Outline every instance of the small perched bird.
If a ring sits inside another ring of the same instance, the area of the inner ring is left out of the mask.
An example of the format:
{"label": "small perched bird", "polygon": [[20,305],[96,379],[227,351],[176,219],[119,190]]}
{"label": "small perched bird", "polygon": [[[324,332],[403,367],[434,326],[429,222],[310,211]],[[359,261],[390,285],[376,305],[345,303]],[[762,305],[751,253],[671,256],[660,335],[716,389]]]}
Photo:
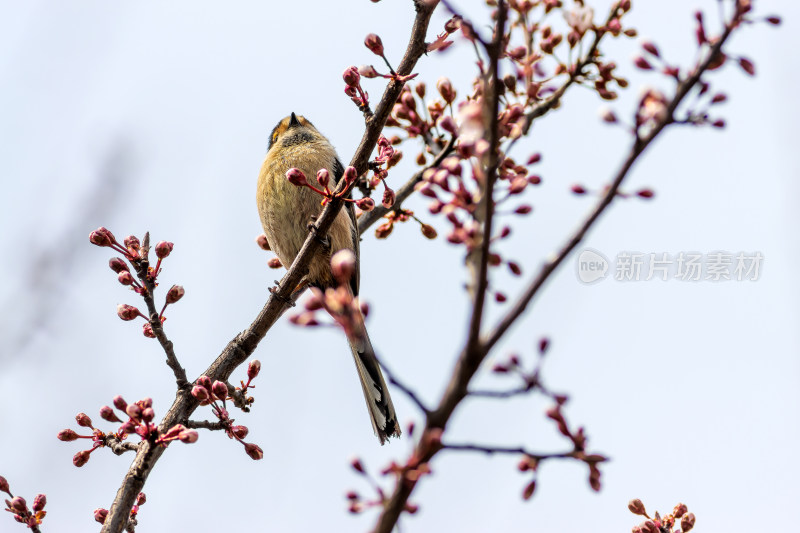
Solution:
{"label": "small perched bird", "polygon": [[[308,226],[321,211],[321,196],[306,187],[298,187],[288,181],[286,174],[290,168],[299,168],[314,186],[319,186],[315,176],[320,169],[326,169],[335,183],[343,176],[344,169],[331,143],[306,118],[292,114],[278,123],[271,133],[267,154],[259,175],[257,190],[258,209],[265,234],[270,247],[285,266],[291,265],[308,235]],[[391,398],[366,330],[361,319],[361,332],[348,338],[374,430],[382,445],[389,437],[401,435]],[[349,287],[354,297],[359,294],[359,236],[353,204],[348,202],[338,214],[328,233],[327,253],[318,255],[312,259],[305,282],[322,290],[337,286],[330,267],[330,256],[343,248],[351,250],[356,258],[356,268]]]}

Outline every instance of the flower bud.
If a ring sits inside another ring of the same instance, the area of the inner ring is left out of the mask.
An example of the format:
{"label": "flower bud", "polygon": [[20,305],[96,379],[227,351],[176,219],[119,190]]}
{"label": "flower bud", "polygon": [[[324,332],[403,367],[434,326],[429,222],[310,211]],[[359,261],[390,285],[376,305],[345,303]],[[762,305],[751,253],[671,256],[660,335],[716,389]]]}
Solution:
{"label": "flower bud", "polygon": [[571,190],[574,194],[579,195],[585,194],[587,191],[580,185],[576,184],[571,187]]}
{"label": "flower bud", "polygon": [[133,320],[139,316],[143,316],[139,310],[135,307],[127,304],[120,304],[117,308],[117,313],[120,318],[125,321]]}
{"label": "flower bud", "polygon": [[234,436],[239,439],[244,439],[248,435],[249,431],[247,427],[242,425],[237,425],[230,428]]}
{"label": "flower bud", "polygon": [[103,420],[114,423],[121,423],[122,421],[117,416],[113,410],[110,406],[103,406],[100,410],[100,415]]}
{"label": "flower bud", "polygon": [[536,486],[536,480],[534,479],[526,486],[523,492],[523,499],[528,500],[531,498],[534,493]]}
{"label": "flower bud", "polygon": [[339,283],[344,284],[349,283],[357,267],[355,254],[351,250],[347,249],[342,249],[335,253],[331,259],[331,268],[333,275]]}
{"label": "flower bud", "polygon": [[345,168],[343,175],[343,178],[347,184],[348,187],[358,179],[358,174],[355,168],[351,166]]}
{"label": "flower bud", "polygon": [[142,492],[140,492],[137,496],[136,501],[136,505],[143,506],[146,502],[146,494]]}
{"label": "flower bud", "polygon": [[428,239],[432,240],[436,238],[438,234],[435,229],[431,225],[425,224],[421,224],[421,231],[424,236]]}
{"label": "flower bud", "polygon": [[437,82],[437,88],[440,94],[446,103],[450,104],[454,101],[456,96],[456,92],[453,88],[451,83],[449,79],[445,77],[441,77]]}
{"label": "flower bud", "polygon": [[88,450],[84,450],[77,453],[73,456],[73,465],[76,467],[82,467],[87,463],[90,458],[90,453]]}
{"label": "flower bud", "polygon": [[197,441],[199,437],[198,431],[189,429],[184,429],[178,434],[178,438],[181,442],[186,443],[193,443]]}
{"label": "flower bud", "polygon": [[115,257],[109,260],[109,266],[114,272],[119,274],[124,271],[130,271],[127,265],[123,259],[118,257]]}
{"label": "flower bud", "polygon": [[108,510],[100,508],[99,508],[94,511],[94,519],[99,523],[104,524],[108,514]]}
{"label": "flower bud", "polygon": [[293,167],[289,169],[286,173],[286,177],[289,182],[296,186],[307,186],[307,179],[304,173],[299,169]]}
{"label": "flower bud", "polygon": [[696,519],[694,513],[689,513],[682,516],[681,521],[681,528],[684,533],[688,533],[692,529],[694,528]]}
{"label": "flower bud", "polygon": [[46,495],[42,494],[38,494],[35,498],[32,506],[32,510],[36,513],[42,511],[45,506],[47,502]]}
{"label": "flower bud", "polygon": [[93,244],[102,247],[107,247],[112,245],[115,241],[113,234],[109,230],[104,227],[101,227],[96,230],[90,233],[89,241]]}
{"label": "flower bud", "polygon": [[79,435],[73,430],[69,429],[61,430],[57,435],[58,440],[65,442],[70,442],[78,439]]}
{"label": "flower bud", "polygon": [[258,376],[260,372],[261,368],[261,364],[259,360],[253,360],[248,364],[247,373],[247,377],[251,380]]}
{"label": "flower bud", "polygon": [[268,241],[266,235],[262,233],[256,237],[256,242],[258,246],[262,249],[266,251],[270,251],[271,249]]}
{"label": "flower bud", "polygon": [[609,107],[605,107],[600,110],[600,116],[603,121],[607,123],[611,123],[612,124],[618,121],[617,117],[613,111]]}
{"label": "flower bud", "polygon": [[254,444],[250,443],[245,443],[245,452],[254,460],[259,460],[263,458],[263,450],[258,446]]}
{"label": "flower bud", "polygon": [[165,241],[161,241],[156,244],[155,249],[156,256],[160,259],[163,259],[169,256],[174,246],[172,242]]}
{"label": "flower bud", "polygon": [[361,463],[360,459],[356,458],[354,458],[351,462],[351,467],[355,470],[360,473],[365,473],[365,470],[362,463]]}
{"label": "flower bud", "polygon": [[208,401],[210,397],[208,390],[204,387],[200,385],[195,385],[192,389],[191,393],[195,398],[201,402]]}
{"label": "flower bud", "polygon": [[92,428],[92,422],[89,416],[84,413],[79,413],[75,418],[79,426],[85,427]]}
{"label": "flower bud", "polygon": [[125,410],[127,415],[133,420],[138,421],[141,419],[142,409],[138,404],[134,403],[128,405]]}
{"label": "flower bud", "polygon": [[380,56],[384,56],[384,49],[380,37],[373,33],[369,33],[365,39],[364,43],[367,48],[376,55]]}
{"label": "flower bud", "polygon": [[362,211],[367,212],[373,209],[375,204],[373,199],[369,197],[365,197],[355,202],[356,206]]}
{"label": "flower bud", "polygon": [[642,48],[647,52],[652,55],[656,57],[660,57],[659,51],[655,44],[651,42],[647,41],[643,43],[642,44]]}
{"label": "flower bud", "polygon": [[679,503],[674,509],[672,514],[676,518],[680,518],[688,512],[688,508],[685,504],[681,503]]}
{"label": "flower bud", "polygon": [[27,504],[25,499],[19,496],[13,498],[9,501],[7,501],[7,506],[15,512],[21,514],[27,513]]}
{"label": "flower bud", "polygon": [[210,391],[211,389],[211,381],[209,377],[205,375],[198,377],[197,381],[197,384],[205,388]]}
{"label": "flower bud", "polygon": [[130,250],[139,251],[140,249],[140,242],[138,238],[132,235],[130,235],[124,239],[124,246]]}
{"label": "flower bud", "polygon": [[317,172],[317,180],[320,186],[327,188],[329,184],[330,179],[329,178],[329,173],[327,169],[323,168]]}
{"label": "flower bud", "polygon": [[358,73],[365,78],[373,78],[378,77],[379,74],[375,68],[371,65],[363,65],[358,68]]}
{"label": "flower bud", "polygon": [[355,66],[351,66],[346,69],[343,74],[343,79],[347,86],[352,86],[354,87],[358,85],[360,81],[360,75],[359,71]]}
{"label": "flower bud", "polygon": [[448,115],[442,118],[439,123],[440,127],[452,135],[456,134],[458,130],[458,127],[455,121],[452,117]]}
{"label": "flower bud", "polygon": [[644,57],[638,56],[634,59],[634,63],[637,68],[644,70],[652,70],[652,66]]}
{"label": "flower bud", "polygon": [[118,274],[118,280],[122,285],[127,286],[132,285],[134,281],[133,277],[129,271],[123,271]]}
{"label": "flower bud", "polygon": [[185,294],[185,290],[182,286],[178,285],[173,285],[168,292],[166,298],[166,304],[173,304],[180,300]]}
{"label": "flower bud", "polygon": [[127,406],[127,402],[119,395],[113,398],[112,402],[114,406],[114,407],[124,412]]}
{"label": "flower bud", "polygon": [[8,481],[2,476],[0,476],[0,492],[4,492],[9,493],[10,489],[10,487]]}
{"label": "flower bud", "polygon": [[143,335],[148,338],[156,338],[156,334],[154,332],[152,326],[153,325],[148,322],[147,322],[143,324]]}
{"label": "flower bud", "polygon": [[377,239],[384,239],[388,237],[392,233],[393,229],[393,223],[390,221],[379,225],[376,229],[375,234]]}
{"label": "flower bud", "polygon": [[637,196],[638,196],[645,199],[650,199],[654,197],[654,191],[651,189],[642,189],[636,192]]}
{"label": "flower bud", "polygon": [[211,389],[214,396],[221,400],[225,400],[228,395],[228,387],[224,382],[220,381],[214,381]]}
{"label": "flower bud", "polygon": [[147,423],[151,422],[154,419],[155,415],[154,410],[149,407],[142,410],[142,420]]}
{"label": "flower bud", "polygon": [[382,204],[386,209],[390,208],[394,205],[395,201],[395,193],[391,188],[386,187],[383,196],[382,200]]}
{"label": "flower bud", "polygon": [[644,516],[646,515],[646,511],[645,507],[643,503],[640,499],[633,499],[629,501],[628,506],[629,511],[636,515],[640,515]]}

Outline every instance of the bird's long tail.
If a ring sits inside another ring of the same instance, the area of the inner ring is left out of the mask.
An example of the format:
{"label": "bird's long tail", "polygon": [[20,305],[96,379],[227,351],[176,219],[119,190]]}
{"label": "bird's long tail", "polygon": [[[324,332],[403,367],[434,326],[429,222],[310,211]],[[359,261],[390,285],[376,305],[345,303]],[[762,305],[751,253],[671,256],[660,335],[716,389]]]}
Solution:
{"label": "bird's long tail", "polygon": [[358,335],[347,338],[353,355],[373,428],[382,445],[391,437],[399,437],[401,433],[391,398],[367,332],[362,319],[359,330]]}

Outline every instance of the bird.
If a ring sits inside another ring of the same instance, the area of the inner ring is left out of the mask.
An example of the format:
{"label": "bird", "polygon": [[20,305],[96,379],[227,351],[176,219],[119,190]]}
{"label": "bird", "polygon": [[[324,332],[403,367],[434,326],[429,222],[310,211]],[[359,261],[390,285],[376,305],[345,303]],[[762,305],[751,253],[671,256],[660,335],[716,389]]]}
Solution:
{"label": "bird", "polygon": [[[320,169],[326,169],[335,183],[344,175],[344,168],[329,140],[307,119],[292,113],[280,121],[271,132],[266,156],[259,173],[257,188],[258,211],[269,247],[275,252],[283,265],[291,265],[306,239],[310,222],[314,221],[321,211],[321,196],[306,187],[299,187],[289,182],[285,174],[292,168],[300,169],[314,186],[319,186],[315,177]],[[390,394],[362,318],[357,335],[348,335],[348,342],[352,353],[374,432],[382,445],[391,437],[399,437],[401,433]],[[330,257],[338,251],[346,249],[351,251],[355,258],[355,270],[349,285],[353,297],[358,297],[360,276],[359,235],[353,203],[347,202],[339,212],[330,228],[325,244],[326,252],[313,257],[304,280],[307,285],[323,290],[338,286],[331,270]]]}

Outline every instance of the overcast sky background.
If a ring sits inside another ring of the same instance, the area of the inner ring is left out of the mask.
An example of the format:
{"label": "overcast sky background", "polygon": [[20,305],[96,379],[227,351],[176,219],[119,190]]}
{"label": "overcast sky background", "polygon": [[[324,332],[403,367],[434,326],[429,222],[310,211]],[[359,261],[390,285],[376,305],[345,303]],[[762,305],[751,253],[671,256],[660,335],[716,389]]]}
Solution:
{"label": "overcast sky background", "polygon": [[[381,35],[389,57],[397,64],[405,48],[413,16],[411,1],[283,2],[49,2],[4,2],[0,31],[0,174],[1,280],[0,385],[6,408],[0,411],[0,472],[29,502],[38,491],[48,495],[45,531],[73,532],[93,530],[92,510],[109,506],[131,459],[98,450],[81,470],[70,464],[81,443],[59,443],[54,436],[84,410],[105,430],[97,411],[119,393],[131,401],[150,396],[162,416],[174,398],[174,381],[156,342],[142,337],[139,323],[124,323],[114,314],[117,303],[140,304],[106,266],[111,253],[88,244],[88,232],[103,224],[120,237],[133,233],[176,243],[160,277],[162,287],[182,283],[187,296],[169,311],[166,330],[192,379],[255,317],[282,271],[270,271],[253,238],[261,231],[254,200],[256,178],[273,124],[294,110],[312,120],[348,162],[363,132],[363,120],[343,93],[342,70],[377,59],[361,44],[370,31]],[[729,49],[755,61],[758,75],[752,79],[730,64],[712,79],[731,99],[718,109],[729,125],[725,130],[674,128],[657,141],[635,168],[624,189],[654,188],[656,199],[620,201],[609,210],[583,244],[613,258],[620,252],[760,252],[764,257],[758,282],[605,281],[589,286],[579,283],[572,255],[497,351],[497,359],[516,351],[531,365],[539,337],[552,339],[543,377],[549,386],[572,397],[565,411],[571,424],[586,426],[591,449],[613,458],[603,469],[603,491],[589,491],[586,468],[572,463],[544,463],[535,499],[523,503],[520,494],[529,478],[516,470],[517,458],[441,454],[413,497],[421,512],[403,519],[404,531],[626,531],[639,521],[625,507],[634,496],[663,513],[682,501],[696,514],[698,531],[774,530],[795,518],[800,467],[794,458],[800,429],[797,209],[797,3],[760,0],[757,13],[784,15],[780,29],[759,25],[741,31]],[[350,488],[370,496],[369,486],[348,467],[356,455],[374,472],[407,455],[411,443],[404,439],[381,448],[372,434],[345,339],[335,330],[301,330],[281,320],[255,352],[263,364],[252,414],[237,416],[266,454],[256,463],[223,434],[202,432],[198,444],[172,446],[148,480],[140,521],[141,531],[206,531],[237,526],[262,531],[361,531],[370,529],[376,514],[348,515],[344,495]],[[408,223],[383,242],[366,233],[362,246],[362,295],[372,306],[368,324],[375,347],[394,371],[431,404],[438,400],[461,345],[467,318],[462,248],[422,239],[417,226]],[[518,160],[541,151],[543,184],[519,200],[535,205],[532,216],[513,221],[514,235],[501,251],[522,264],[527,279],[594,203],[569,193],[574,182],[599,190],[626,154],[628,139],[622,131],[599,123],[597,95],[577,88],[514,149]],[[511,402],[466,401],[452,421],[451,442],[497,443],[553,452],[568,448],[543,415],[548,403],[529,397]],[[701,4],[712,28],[717,1],[636,2],[628,22],[657,43],[667,57],[686,65],[694,55],[693,10]],[[451,51],[422,58],[417,69],[431,92],[439,76],[450,76],[463,95],[474,73],[471,48],[459,42]],[[639,39],[611,41],[606,49],[633,87],[611,106],[629,117],[642,83],[671,88],[660,76],[643,76],[630,65]],[[411,142],[389,182],[398,187],[413,171],[418,148]],[[401,421],[421,420],[413,405],[397,390],[392,392]],[[513,298],[525,282],[498,272],[492,284]],[[417,199],[408,205],[444,235],[447,227]],[[368,79],[363,86],[377,102],[384,82]],[[514,384],[485,374],[479,383],[501,389]],[[440,11],[430,27],[431,41],[446,18]],[[0,515],[0,531],[21,529]]]}

